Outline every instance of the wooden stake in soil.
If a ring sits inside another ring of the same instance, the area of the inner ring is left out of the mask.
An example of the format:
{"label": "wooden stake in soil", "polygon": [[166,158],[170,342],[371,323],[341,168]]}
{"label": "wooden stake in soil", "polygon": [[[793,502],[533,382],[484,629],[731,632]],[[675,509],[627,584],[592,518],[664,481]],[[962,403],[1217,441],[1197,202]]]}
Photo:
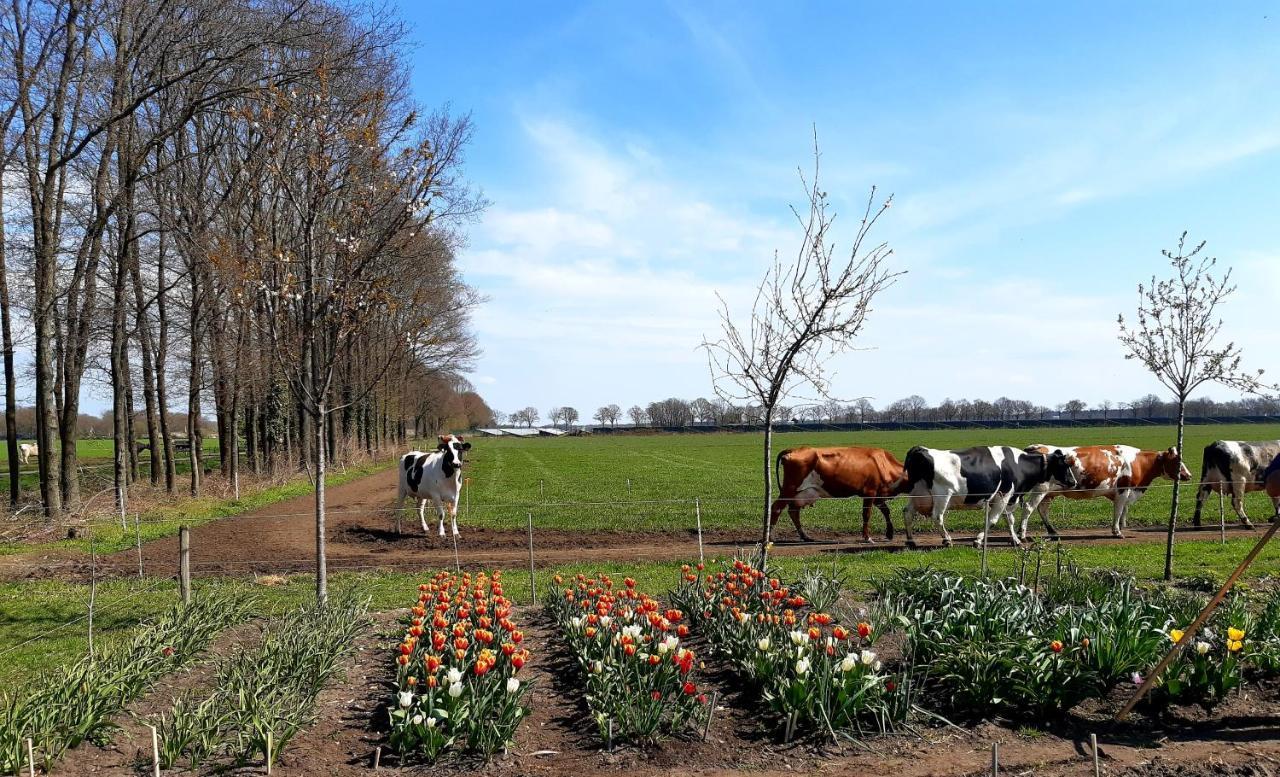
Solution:
{"label": "wooden stake in soil", "polygon": [[1092,754],[1094,770],[1094,777],[1101,777],[1100,764],[1096,733],[1090,733],[1090,743]]}
{"label": "wooden stake in soil", "polygon": [[998,743],[993,742],[991,752],[991,777],[998,777],[999,772],[998,757]]}
{"label": "wooden stake in soil", "polygon": [[536,593],[536,581],[534,567],[534,541],[532,517],[531,512],[527,513],[528,529],[529,570],[529,575],[531,594],[531,604],[536,605],[537,600]]}
{"label": "wooden stake in soil", "polygon": [[713,690],[712,694],[710,698],[707,716],[702,732],[701,741],[705,742],[708,736],[709,730],[718,699],[718,690]]}
{"label": "wooden stake in soil", "polygon": [[152,751],[152,769],[153,777],[159,777],[160,773],[159,744],[158,746],[158,732],[156,726],[149,724],[144,724],[151,731]]}
{"label": "wooden stake in soil", "polygon": [[700,508],[700,498],[695,498],[695,517],[697,532],[699,559],[700,564],[704,561],[703,541]]}
{"label": "wooden stake in soil", "polygon": [[273,736],[271,731],[266,731],[265,766],[266,774],[271,776],[272,770],[272,766]]}
{"label": "wooden stake in soil", "polygon": [[1137,687],[1135,694],[1115,716],[1115,721],[1122,721],[1155,684],[1154,679],[1159,678],[1183,647],[1193,641],[1194,637],[1246,569],[1251,565],[1263,548],[1275,534],[1280,525],[1280,512],[1272,518],[1270,527],[1231,574],[1221,588],[1186,629],[1182,640],[1174,644],[1157,666],[1147,676],[1147,680]]}
{"label": "wooden stake in soil", "polygon": [[181,601],[185,605],[190,604],[191,598],[190,567],[190,535],[188,526],[184,525],[179,528],[179,577]]}
{"label": "wooden stake in soil", "polygon": [[144,575],[143,564],[142,543],[140,529],[140,514],[135,513],[135,525],[136,545],[138,560],[138,576],[141,580]]}
{"label": "wooden stake in soil", "polygon": [[989,527],[984,517],[984,530],[982,534],[981,553],[981,575],[986,578],[988,571],[988,543]]}
{"label": "wooden stake in soil", "polygon": [[377,746],[374,751],[373,766],[373,770],[380,770],[380,762],[382,751],[382,746]]}
{"label": "wooden stake in soil", "polygon": [[607,724],[607,750],[611,755],[613,751],[614,727],[614,723],[612,718],[609,718]]}
{"label": "wooden stake in soil", "polygon": [[1221,491],[1219,494],[1220,498],[1220,544],[1226,545],[1225,524],[1225,516],[1224,495]]}
{"label": "wooden stake in soil", "polygon": [[35,777],[35,769],[34,756],[33,741],[29,736],[26,740],[28,760],[29,777]]}

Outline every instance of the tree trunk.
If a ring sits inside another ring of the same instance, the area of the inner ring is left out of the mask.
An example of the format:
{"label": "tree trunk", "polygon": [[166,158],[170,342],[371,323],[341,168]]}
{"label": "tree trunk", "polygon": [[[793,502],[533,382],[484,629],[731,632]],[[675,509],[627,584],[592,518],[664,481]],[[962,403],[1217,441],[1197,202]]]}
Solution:
{"label": "tree trunk", "polygon": [[[2,331],[5,390],[5,425],[10,501],[11,507],[16,508],[20,500],[21,490],[19,469],[20,465],[17,437],[16,414],[16,376],[11,318],[10,297],[7,282],[7,255],[5,250],[6,240],[3,217],[0,217],[0,327]],[[4,213],[4,187],[0,185],[0,214]],[[0,164],[0,180],[4,180],[4,166]]]}
{"label": "tree trunk", "polygon": [[769,408],[765,411],[764,424],[763,484],[763,512],[760,569],[763,573],[767,568],[768,556],[771,544],[771,531],[770,510],[772,498],[773,477],[772,468],[772,431],[773,409]]}
{"label": "tree trunk", "polygon": [[[1180,481],[1176,476],[1173,480],[1172,502],[1167,530],[1167,536],[1165,554],[1164,580],[1170,583],[1173,579],[1173,559],[1176,525],[1180,500]],[[1176,444],[1179,453],[1183,452],[1185,423],[1185,411],[1186,397],[1178,397],[1178,414]]]}
{"label": "tree trunk", "polygon": [[316,471],[315,484],[316,518],[316,591],[318,604],[325,605],[327,601],[327,567],[325,534],[326,528],[326,506],[325,499],[326,477],[326,436],[324,432],[326,409],[324,400],[320,397],[317,408],[317,417],[312,419],[311,427],[314,437],[313,441],[314,445]]}
{"label": "tree trunk", "polygon": [[190,495],[196,498],[200,497],[202,470],[202,443],[200,439],[201,391],[202,371],[199,358],[200,287],[197,268],[193,267],[190,269],[191,305],[189,327],[189,370],[187,431],[190,455]]}

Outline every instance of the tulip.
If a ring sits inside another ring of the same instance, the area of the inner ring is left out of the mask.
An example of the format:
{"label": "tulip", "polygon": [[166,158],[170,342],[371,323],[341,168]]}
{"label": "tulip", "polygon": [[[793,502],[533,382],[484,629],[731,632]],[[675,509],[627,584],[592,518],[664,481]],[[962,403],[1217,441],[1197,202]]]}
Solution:
{"label": "tulip", "polygon": [[1052,640],[1049,646],[1051,651],[1055,653],[1060,653],[1063,648],[1063,643],[1058,640]]}
{"label": "tulip", "polygon": [[800,676],[804,676],[809,670],[810,664],[807,658],[800,658],[795,665],[795,671]]}
{"label": "tulip", "polygon": [[873,651],[867,650],[862,650],[859,657],[860,661],[865,666],[873,666],[877,661],[877,656]]}
{"label": "tulip", "polygon": [[847,673],[852,671],[858,665],[858,657],[851,653],[843,658],[840,663],[840,667],[841,671]]}
{"label": "tulip", "polygon": [[447,673],[447,679],[449,684],[452,685],[460,683],[463,677],[463,672],[455,667],[449,669]]}
{"label": "tulip", "polygon": [[520,685],[520,681],[514,677],[510,677],[506,683],[506,689],[507,693],[512,694],[516,693],[519,689]]}
{"label": "tulip", "polygon": [[1238,642],[1243,640],[1245,636],[1245,632],[1235,627],[1228,628],[1228,640]]}
{"label": "tulip", "polygon": [[770,640],[766,637],[758,639],[757,646],[760,651],[768,651],[771,645]]}
{"label": "tulip", "polygon": [[427,728],[431,729],[435,728],[438,722],[435,717],[428,717],[426,720],[426,724]]}
{"label": "tulip", "polygon": [[463,691],[463,687],[460,682],[449,685],[448,693],[451,698],[456,698],[460,697]]}
{"label": "tulip", "polygon": [[1195,649],[1197,653],[1202,656],[1208,653],[1210,649],[1209,643],[1202,641],[1197,641],[1195,644]]}
{"label": "tulip", "polygon": [[804,644],[808,636],[803,632],[796,630],[790,632],[790,638],[793,645],[799,646]]}
{"label": "tulip", "polygon": [[696,694],[696,685],[692,682],[686,681],[683,686],[682,689],[685,695],[691,696]]}
{"label": "tulip", "polygon": [[421,725],[424,721],[424,716],[421,714],[416,714],[412,719],[412,723],[415,725]]}
{"label": "tulip", "polygon": [[1181,642],[1184,635],[1183,631],[1179,629],[1172,629],[1169,633],[1170,639],[1176,644]]}
{"label": "tulip", "polygon": [[402,708],[407,708],[411,706],[413,701],[413,693],[410,691],[401,691],[398,695],[399,706]]}
{"label": "tulip", "polygon": [[856,627],[858,633],[861,638],[866,639],[874,632],[872,625],[864,621],[858,623]]}

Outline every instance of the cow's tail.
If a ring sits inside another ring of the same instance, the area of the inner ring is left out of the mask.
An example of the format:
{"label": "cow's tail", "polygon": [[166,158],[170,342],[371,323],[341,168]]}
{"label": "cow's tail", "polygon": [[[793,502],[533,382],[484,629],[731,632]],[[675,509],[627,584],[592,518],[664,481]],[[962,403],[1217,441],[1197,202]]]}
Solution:
{"label": "cow's tail", "polygon": [[780,492],[782,488],[781,472],[780,471],[783,458],[792,452],[792,449],[784,449],[775,457],[775,482]]}
{"label": "cow's tail", "polygon": [[928,449],[923,446],[915,446],[908,451],[904,460],[904,471],[907,484],[912,485],[923,480],[931,489],[935,476],[935,472],[933,459],[928,453]]}

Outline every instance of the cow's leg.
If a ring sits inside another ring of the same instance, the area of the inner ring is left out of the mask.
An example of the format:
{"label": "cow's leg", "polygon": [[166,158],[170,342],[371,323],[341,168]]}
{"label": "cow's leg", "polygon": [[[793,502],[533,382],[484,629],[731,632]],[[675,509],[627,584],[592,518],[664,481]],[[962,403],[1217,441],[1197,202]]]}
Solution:
{"label": "cow's leg", "polygon": [[1203,505],[1207,495],[1213,490],[1213,484],[1202,482],[1196,496],[1196,501],[1193,516],[1193,526],[1197,527],[1201,526],[1201,520]]}
{"label": "cow's leg", "polygon": [[1113,536],[1120,538],[1124,536],[1123,531],[1129,500],[1130,492],[1127,490],[1120,490],[1113,499]]}
{"label": "cow's leg", "polygon": [[915,548],[915,543],[912,531],[912,524],[916,511],[914,502],[909,496],[903,509],[903,520],[904,530],[906,537],[906,546],[910,548]]}
{"label": "cow's leg", "polygon": [[456,521],[457,511],[457,501],[456,498],[445,503],[450,517],[451,529],[452,535],[456,538],[459,534]]}
{"label": "cow's leg", "polygon": [[402,487],[399,492],[394,512],[395,520],[395,528],[397,536],[401,534],[401,521],[403,505],[406,494]]}
{"label": "cow's leg", "polygon": [[1242,525],[1249,528],[1254,527],[1246,513],[1244,506],[1244,496],[1246,492],[1246,481],[1242,478],[1232,481],[1232,506],[1236,513],[1240,519]]}
{"label": "cow's leg", "polygon": [[945,524],[945,516],[951,496],[950,492],[934,495],[932,515],[935,522],[939,529],[942,536],[943,545],[948,548],[953,544],[952,539],[946,529]]}
{"label": "cow's leg", "polygon": [[418,498],[418,511],[421,527],[424,534],[429,534],[429,528],[426,522],[425,517],[428,500],[427,498]]}
{"label": "cow's leg", "polygon": [[862,497],[862,536],[864,542],[871,542],[870,529],[870,523],[872,502],[872,498],[868,497]]}
{"label": "cow's leg", "polygon": [[801,508],[797,501],[793,500],[788,505],[788,514],[796,529],[799,539],[804,542],[811,542],[812,540],[803,530],[800,518]]}
{"label": "cow's leg", "polygon": [[876,498],[875,502],[879,508],[884,517],[886,526],[885,537],[888,542],[894,539],[894,529],[887,498]]}
{"label": "cow's leg", "polygon": [[433,503],[436,509],[438,517],[438,533],[440,537],[446,536],[444,525],[446,510],[446,502],[438,495],[433,498]]}
{"label": "cow's leg", "polygon": [[[1018,533],[1016,518],[1014,513],[1016,505],[1012,498],[1012,493],[1009,498],[1003,499],[1000,511],[1005,517],[1010,532],[1012,544],[1016,547],[1021,545]],[[999,522],[999,513],[996,517],[996,522]]]}
{"label": "cow's leg", "polygon": [[1037,506],[1037,512],[1049,537],[1057,537],[1058,533],[1056,529],[1052,524],[1050,520],[1051,506],[1051,498],[1047,495]]}
{"label": "cow's leg", "polygon": [[791,500],[782,496],[779,496],[772,504],[770,510],[770,530],[771,536],[782,511]]}

